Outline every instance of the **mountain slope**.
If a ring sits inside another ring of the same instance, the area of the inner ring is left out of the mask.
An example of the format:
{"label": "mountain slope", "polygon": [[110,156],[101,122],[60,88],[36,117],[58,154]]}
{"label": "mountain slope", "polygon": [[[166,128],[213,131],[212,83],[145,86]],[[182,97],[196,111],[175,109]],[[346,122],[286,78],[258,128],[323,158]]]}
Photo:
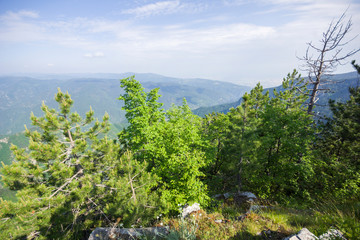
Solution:
{"label": "mountain slope", "polygon": [[[124,112],[121,110],[122,102],[117,99],[122,92],[119,79],[133,75],[135,73],[125,73],[123,74],[89,74],[82,78],[78,75],[37,75],[37,78],[23,77],[0,77],[0,134],[9,134],[18,132],[24,130],[24,124],[30,126],[30,112],[34,112],[35,116],[41,114],[40,108],[43,100],[48,105],[52,107],[57,107],[53,99],[58,87],[63,91],[68,91],[71,95],[74,101],[74,110],[83,115],[92,107],[97,117],[101,118],[105,112],[109,112],[111,123],[121,123],[125,122]],[[164,103],[164,108],[169,108],[172,103],[180,105],[184,97],[187,99],[189,106],[193,109],[202,106],[208,106],[220,104],[233,101],[241,97],[245,92],[250,90],[250,87],[240,86],[234,84],[216,81],[201,79],[184,79],[172,78],[154,74],[136,74],[135,78],[141,82],[147,92],[151,89],[159,87],[159,92],[162,96],[159,101]]]}

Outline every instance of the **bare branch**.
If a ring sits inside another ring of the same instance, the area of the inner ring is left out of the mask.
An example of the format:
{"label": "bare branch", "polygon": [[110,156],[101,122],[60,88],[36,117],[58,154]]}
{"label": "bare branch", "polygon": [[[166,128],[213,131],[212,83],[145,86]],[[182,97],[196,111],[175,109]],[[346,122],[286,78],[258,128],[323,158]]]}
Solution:
{"label": "bare branch", "polygon": [[296,87],[294,88],[302,94],[310,96],[310,94],[306,93],[299,88],[300,87]]}
{"label": "bare branch", "polygon": [[133,179],[135,178],[131,178],[130,171],[129,173],[129,177],[130,181],[129,181],[132,192],[132,197],[130,197],[134,199],[134,200],[135,205],[137,201],[134,187],[133,186]]}
{"label": "bare branch", "polygon": [[49,199],[50,199],[54,196],[61,190],[73,181],[73,179],[74,179],[80,174],[83,172],[83,169],[81,169],[66,182],[60,187],[50,196],[49,195]]}

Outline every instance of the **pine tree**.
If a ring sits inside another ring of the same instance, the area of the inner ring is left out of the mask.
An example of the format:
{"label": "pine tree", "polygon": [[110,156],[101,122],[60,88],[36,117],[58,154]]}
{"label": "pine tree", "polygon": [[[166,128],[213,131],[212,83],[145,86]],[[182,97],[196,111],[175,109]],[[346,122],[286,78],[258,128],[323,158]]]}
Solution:
{"label": "pine tree", "polygon": [[251,174],[262,177],[253,178],[249,177],[254,188],[258,188],[259,194],[265,197],[277,197],[288,198],[288,196],[305,198],[309,197],[306,187],[307,181],[312,175],[311,163],[309,159],[310,147],[313,141],[312,120],[305,110],[306,95],[300,93],[306,91],[306,87],[302,83],[302,79],[295,70],[285,78],[282,85],[283,90],[279,91],[274,90],[274,96],[269,102],[265,104],[264,110],[259,114],[262,121],[258,128],[259,142],[256,159],[252,168]]}
{"label": "pine tree", "polygon": [[55,98],[59,105],[59,112],[42,104],[43,117],[35,117],[32,113],[31,120],[36,130],[30,130],[26,128],[26,135],[29,139],[29,149],[22,149],[12,146],[15,159],[11,165],[2,167],[2,180],[10,189],[17,190],[18,202],[1,201],[0,216],[0,235],[2,239],[26,237],[30,239],[37,237],[41,239],[85,239],[94,227],[109,226],[115,222],[117,218],[128,225],[146,221],[147,216],[154,216],[159,209],[153,205],[156,197],[149,191],[156,180],[146,170],[146,163],[139,163],[133,160],[130,153],[120,156],[120,145],[103,135],[109,130],[109,116],[105,114],[102,122],[97,120],[92,124],[94,112],[90,109],[83,120],[77,112],[71,113],[71,108],[73,101],[68,93],[62,93],[59,88]]}
{"label": "pine tree", "polygon": [[[242,103],[236,108],[231,109],[222,123],[213,120],[206,129],[216,129],[214,137],[221,140],[221,150],[217,152],[214,162],[217,169],[218,179],[222,180],[222,187],[229,191],[242,191],[247,190],[255,192],[260,196],[266,198],[286,198],[290,195],[300,197],[308,197],[307,184],[313,173],[309,156],[311,144],[313,140],[312,120],[305,110],[306,95],[300,93],[306,91],[306,87],[297,72],[295,71],[283,80],[282,91],[274,91],[272,98],[259,84],[249,93],[244,95]],[[209,115],[206,119],[211,119]]]}
{"label": "pine tree", "polygon": [[245,93],[241,105],[236,108],[231,109],[229,113],[230,129],[227,139],[227,151],[228,157],[232,162],[235,171],[234,176],[236,176],[236,182],[232,185],[237,187],[237,191],[242,191],[245,185],[246,176],[250,173],[247,169],[254,160],[258,145],[258,128],[262,121],[260,115],[269,99],[269,93],[264,91],[263,87],[259,83],[250,91],[250,94]]}
{"label": "pine tree", "polygon": [[346,103],[336,102],[332,100],[329,101],[330,107],[334,117],[327,119],[327,122],[321,125],[321,134],[318,140],[317,147],[320,156],[320,160],[317,164],[317,172],[319,180],[318,187],[322,190],[324,194],[331,194],[341,198],[345,197],[348,199],[360,197],[360,109],[360,87],[349,88],[350,98]]}

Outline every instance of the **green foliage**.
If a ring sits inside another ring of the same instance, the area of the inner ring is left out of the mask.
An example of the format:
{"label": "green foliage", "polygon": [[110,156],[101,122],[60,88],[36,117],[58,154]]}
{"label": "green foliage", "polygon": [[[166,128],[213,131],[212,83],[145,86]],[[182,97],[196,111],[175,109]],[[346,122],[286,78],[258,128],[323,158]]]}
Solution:
{"label": "green foliage", "polygon": [[302,83],[301,78],[295,70],[283,80],[283,91],[274,91],[271,99],[268,92],[264,93],[263,87],[259,83],[250,93],[244,95],[242,103],[236,108],[232,108],[228,114],[208,115],[204,121],[204,130],[210,144],[209,153],[213,160],[208,171],[211,176],[217,173],[218,177],[209,177],[217,180],[220,185],[216,189],[225,189],[225,191],[248,190],[255,192],[261,197],[268,198],[286,199],[290,196],[295,197],[308,198],[307,185],[313,173],[309,157],[311,144],[313,140],[312,119],[306,112],[304,108],[306,99],[306,87]]}
{"label": "green foliage", "polygon": [[135,226],[145,226],[155,219],[155,216],[160,214],[162,211],[162,207],[158,195],[151,189],[156,186],[157,178],[152,174],[146,171],[147,167],[146,162],[139,162],[134,159],[131,152],[127,151],[122,156],[119,162],[115,163],[112,169],[109,170],[107,184],[104,186],[115,186],[110,188],[110,192],[102,201],[100,206],[107,217],[112,216],[111,222],[115,222],[116,217],[119,217],[121,222],[122,226],[126,227]]}
{"label": "green foliage", "polygon": [[[258,83],[255,88],[251,90],[250,94],[244,94],[242,104],[235,109],[231,109],[229,113],[228,112],[230,122],[229,129],[230,130],[226,142],[228,147],[227,152],[228,158],[232,161],[235,168],[236,180],[238,181],[233,185],[236,186],[238,191],[243,190],[247,174],[253,174],[246,170],[255,160],[257,148],[259,147],[259,135],[258,128],[262,122],[260,115],[264,110],[265,104],[270,100],[268,92],[263,95],[263,87]],[[225,171],[230,172],[230,168]]]}
{"label": "green foliage", "polygon": [[304,199],[308,198],[307,185],[312,176],[312,172],[311,163],[308,156],[313,139],[312,123],[312,119],[306,112],[304,107],[307,96],[301,93],[306,91],[306,86],[300,87],[302,84],[302,80],[296,71],[286,77],[283,82],[283,91],[278,92],[274,90],[274,97],[266,103],[263,110],[260,114],[261,124],[257,127],[258,134],[257,141],[259,141],[256,153],[256,162],[250,163],[250,168],[247,173],[253,174],[248,176],[250,189],[256,189],[260,196],[267,198],[274,197],[286,199],[290,196]]}
{"label": "green foliage", "polygon": [[[209,194],[248,190],[264,198],[286,203],[300,201],[306,204],[317,199],[333,195],[338,203],[353,199],[357,207],[360,191],[360,122],[360,88],[350,88],[350,100],[345,103],[330,101],[333,117],[317,126],[311,115],[306,113],[307,87],[298,73],[294,71],[283,80],[282,88],[269,93],[259,84],[242,98],[241,104],[226,114],[212,113],[202,119],[192,113],[185,99],[180,107],[174,105],[167,111],[163,111],[158,88],[147,92],[133,76],[120,81],[125,92],[118,98],[123,101],[128,123],[117,135],[117,140],[109,139],[124,126],[114,125],[109,136],[109,117],[106,113],[101,122],[94,119],[94,112],[91,108],[83,120],[78,113],[71,111],[73,101],[68,93],[58,92],[55,97],[59,111],[42,104],[43,117],[31,115],[32,129],[26,129],[27,145],[21,140],[11,147],[15,160],[10,164],[4,164],[1,170],[1,181],[5,184],[0,190],[4,197],[0,198],[0,238],[79,239],[86,238],[92,229],[103,226],[147,226],[161,213],[171,215],[178,212],[178,206],[198,202],[203,208],[209,205]],[[201,217],[201,212],[190,220],[171,220],[175,230],[167,237],[177,239],[210,239],[241,238],[258,239],[258,233],[266,229],[279,237],[296,231],[303,227],[308,227],[319,235],[327,230],[328,225],[332,225],[343,231],[350,240],[359,234],[359,212],[337,207],[330,211],[317,210],[305,211],[267,211],[249,214],[243,222],[218,224],[213,221],[228,218],[233,219],[242,214],[243,208],[223,205],[220,212]],[[17,202],[10,194],[16,192]]]}
{"label": "green foliage", "polygon": [[160,178],[157,188],[161,192],[162,202],[167,205],[167,211],[171,210],[176,211],[179,204],[198,202],[203,205],[207,203],[206,187],[200,179],[203,175],[200,169],[206,164],[204,153],[201,150],[201,137],[200,128],[201,122],[200,118],[192,114],[185,100],[182,106],[178,107],[174,106],[165,113],[161,108],[161,104],[157,102],[159,97],[157,88],[146,93],[139,83],[133,77],[121,80],[121,85],[126,92],[118,98],[124,101],[124,108],[129,124],[119,135],[119,140],[125,149],[130,149],[140,161],[147,161],[149,164],[149,170]]}
{"label": "green foliage", "polygon": [[190,109],[184,100],[183,106],[178,107],[174,106],[166,112],[166,117],[167,121],[158,124],[158,128],[159,138],[155,139],[147,146],[152,157],[154,166],[153,170],[162,180],[161,184],[164,189],[162,193],[164,201],[171,203],[173,209],[178,208],[178,204],[192,203],[197,202],[205,206],[208,199],[206,192],[207,188],[200,179],[204,175],[200,169],[206,165],[206,159],[204,154],[201,150],[201,137],[200,126],[201,122],[200,118],[192,114]]}
{"label": "green foliage", "polygon": [[158,200],[150,191],[156,181],[151,174],[146,172],[146,163],[139,163],[132,159],[131,154],[127,152],[123,156],[119,155],[120,149],[117,143],[105,137],[100,139],[98,135],[109,130],[108,115],[104,116],[102,122],[96,120],[92,125],[94,112],[90,109],[83,120],[76,112],[72,113],[71,108],[73,101],[68,93],[62,93],[59,88],[55,98],[59,105],[59,112],[43,104],[42,109],[44,116],[36,118],[32,113],[31,118],[33,125],[41,130],[33,131],[26,129],[26,135],[29,140],[28,150],[13,145],[12,149],[16,159],[11,165],[3,166],[2,172],[2,180],[6,186],[13,190],[17,190],[17,202],[5,201],[1,199],[0,220],[0,234],[2,239],[27,237],[32,238],[37,236],[41,239],[57,238],[66,239],[83,239],[94,227],[108,226],[119,218],[127,225],[145,223],[150,220],[149,216],[153,217],[155,212],[160,210],[152,204]]}
{"label": "green foliage", "polygon": [[320,159],[316,166],[319,179],[319,184],[324,190],[324,194],[330,194],[347,199],[352,198],[358,198],[360,194],[360,125],[359,121],[360,117],[360,88],[350,88],[349,90],[351,95],[350,100],[345,103],[337,103],[330,101],[331,109],[333,113],[333,118],[321,125],[321,134],[317,144],[317,148]]}
{"label": "green foliage", "polygon": [[159,89],[154,89],[147,93],[139,82],[134,79],[134,76],[121,80],[121,87],[126,91],[117,99],[124,101],[124,105],[122,109],[126,111],[125,115],[129,124],[119,135],[119,141],[123,144],[125,149],[130,148],[135,152],[140,154],[139,150],[156,137],[156,123],[160,121],[164,121],[164,113],[161,108],[162,104],[157,102],[157,101],[160,96],[158,93]]}
{"label": "green foliage", "polygon": [[229,133],[229,119],[227,115],[220,113],[213,113],[205,116],[203,120],[202,127],[202,138],[206,144],[205,145],[205,152],[207,159],[212,159],[209,163],[206,168],[206,183],[210,186],[210,190],[213,195],[219,193],[226,186],[227,182],[224,175],[222,174],[224,167],[228,166],[230,163],[225,156],[227,151],[225,143],[226,142],[226,138]]}
{"label": "green foliage", "polygon": [[269,93],[263,94],[263,87],[259,83],[255,88],[251,90],[250,94],[244,94],[242,103],[236,108],[232,108],[228,114],[208,114],[204,120],[204,135],[208,143],[208,147],[207,151],[209,155],[213,160],[208,169],[208,173],[213,191],[217,192],[224,189],[232,191],[243,189],[243,168],[252,158],[257,145],[256,138],[256,129],[260,122],[259,113],[261,112],[265,102],[269,100]]}

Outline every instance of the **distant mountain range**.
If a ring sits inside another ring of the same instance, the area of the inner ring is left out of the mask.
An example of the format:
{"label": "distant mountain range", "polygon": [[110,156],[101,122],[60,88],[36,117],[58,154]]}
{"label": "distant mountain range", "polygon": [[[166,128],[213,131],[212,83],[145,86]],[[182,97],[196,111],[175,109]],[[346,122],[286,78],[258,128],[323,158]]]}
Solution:
{"label": "distant mountain range", "polygon": [[134,75],[137,80],[141,82],[147,92],[154,88],[160,88],[159,92],[162,96],[159,101],[163,103],[165,109],[169,108],[171,104],[180,105],[184,97],[192,109],[232,102],[240,98],[245,92],[250,91],[251,87],[235,85],[231,83],[202,79],[186,79],[174,78],[153,74],[123,73],[125,74],[78,74],[44,75],[36,74],[25,76],[0,76],[0,135],[17,133],[24,130],[24,124],[30,127],[30,113],[33,112],[37,116],[42,115],[40,108],[43,100],[49,107],[57,108],[54,98],[58,86],[63,91],[68,91],[71,95],[74,102],[74,106],[73,110],[79,112],[82,116],[88,111],[91,105],[95,113],[95,116],[101,118],[105,112],[109,112],[111,123],[125,123],[124,111],[121,112],[122,102],[117,99],[123,91],[120,87],[120,79]]}
{"label": "distant mountain range", "polygon": [[[349,87],[360,86],[360,76],[355,72],[349,72],[351,73],[338,74],[330,76],[324,76],[328,79],[332,81],[322,87],[330,90],[326,92],[321,92],[318,96],[319,99],[315,108],[314,111],[322,115],[329,116],[331,112],[328,106],[329,99],[332,99],[336,101],[344,102],[349,99]],[[227,113],[231,108],[235,108],[241,104],[243,98],[239,98],[239,99],[233,102],[206,107],[201,107],[193,110],[194,113],[202,117],[210,113],[216,112]],[[264,89],[264,92],[269,91],[271,97],[273,94],[274,88],[277,91],[283,90],[282,85],[277,87],[269,88]]]}
{"label": "distant mountain range", "polygon": [[[24,123],[31,127],[29,118],[31,110],[38,116],[42,114],[40,108],[42,100],[52,107],[56,107],[54,97],[57,87],[69,92],[74,100],[74,110],[82,114],[89,110],[90,104],[94,110],[96,115],[100,117],[107,111],[113,124],[109,136],[114,138],[122,128],[121,123],[125,123],[124,113],[121,109],[122,103],[117,98],[122,92],[120,87],[119,79],[133,75],[133,72],[121,75],[107,74],[88,75],[81,78],[76,75],[59,75],[49,76],[39,75],[35,78],[25,77],[0,77],[0,161],[10,165],[12,158],[10,145],[14,144],[23,147],[27,146],[27,139],[20,132],[24,130]],[[173,103],[180,105],[184,96],[192,108],[203,106],[192,111],[201,117],[213,112],[228,112],[231,107],[237,107],[241,102],[241,97],[245,92],[249,92],[252,88],[223,82],[200,79],[185,79],[171,78],[153,74],[135,74],[137,80],[141,82],[147,91],[156,87],[160,87],[161,101],[166,109]],[[360,76],[355,72],[331,76],[333,82],[327,86],[331,91],[320,94],[318,104],[327,105],[329,99],[345,102],[349,97],[348,87],[360,86]],[[314,109],[322,114],[329,115],[331,111],[325,106]],[[274,88],[268,88],[263,91],[269,91],[271,96],[274,89],[278,91],[283,88],[279,86]],[[5,190],[0,186],[0,193]]]}
{"label": "distant mountain range", "polygon": [[[24,76],[0,76],[0,135],[7,135],[16,133],[24,130],[24,124],[30,127],[30,111],[37,116],[42,114],[40,107],[43,101],[51,107],[57,107],[54,97],[59,86],[62,91],[69,91],[74,101],[74,110],[84,115],[92,105],[96,117],[101,118],[105,112],[108,112],[115,129],[119,129],[119,124],[126,123],[124,113],[121,109],[123,103],[117,99],[122,92],[119,80],[130,76],[135,75],[135,79],[139,80],[147,91],[154,88],[160,88],[159,93],[163,96],[159,99],[164,105],[165,109],[169,108],[171,104],[180,105],[184,97],[195,114],[202,116],[212,112],[228,112],[231,107],[237,107],[241,102],[243,93],[251,91],[251,87],[224,82],[204,79],[188,79],[174,78],[153,74],[124,73],[122,74],[90,74],[34,75]],[[320,94],[318,104],[327,105],[329,99],[340,101],[346,101],[349,97],[348,88],[359,84],[359,75],[355,72],[339,74],[329,77],[334,81],[326,87],[332,91]],[[325,106],[315,108],[315,110],[328,116],[331,111]],[[281,90],[281,86],[273,88],[267,88],[271,94],[274,89]]]}

